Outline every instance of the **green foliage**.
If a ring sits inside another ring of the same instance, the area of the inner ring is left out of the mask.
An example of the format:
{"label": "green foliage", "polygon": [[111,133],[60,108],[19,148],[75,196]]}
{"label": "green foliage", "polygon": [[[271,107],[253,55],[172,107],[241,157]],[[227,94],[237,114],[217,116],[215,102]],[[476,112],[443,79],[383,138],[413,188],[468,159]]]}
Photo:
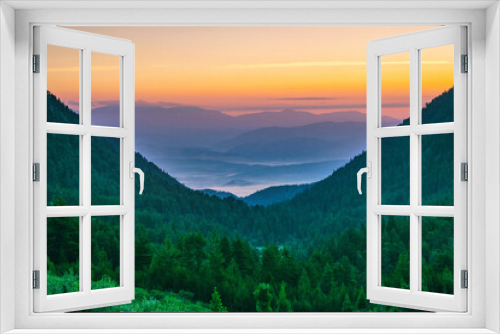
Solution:
{"label": "green foliage", "polygon": [[47,282],[47,295],[59,294],[64,293],[75,292],[79,291],[79,276],[73,272],[73,268],[69,268],[64,274],[60,275],[54,275],[52,270],[49,269],[48,273]]}
{"label": "green foliage", "polygon": [[349,294],[345,294],[344,296],[344,300],[342,306],[341,312],[351,312],[353,311],[352,306],[350,299]]}
{"label": "green foliage", "polygon": [[107,277],[111,279],[114,282],[119,282],[120,269],[119,265],[120,259],[120,216],[101,217],[99,216],[91,218],[91,257],[92,281],[96,282]]}
{"label": "green foliage", "polygon": [[273,310],[271,305],[273,298],[270,285],[266,283],[260,283],[256,288],[254,292],[254,295],[256,299],[256,308],[257,312],[272,312]]}
{"label": "green foliage", "polygon": [[410,221],[409,217],[399,216],[382,216],[382,286],[409,289],[409,270],[410,266],[409,261],[409,249]]}
{"label": "green foliage", "polygon": [[[131,304],[91,310],[102,312],[205,312],[226,309],[230,312],[280,311],[315,312],[377,312],[406,310],[372,304],[366,300],[366,201],[356,190],[356,172],[366,164],[366,153],[360,154],[327,178],[312,185],[291,199],[278,204],[251,207],[232,197],[223,199],[190,190],[136,152],[136,165],[146,173],[146,190],[142,196],[136,196],[136,298]],[[429,218],[422,231],[423,278],[422,285],[425,291],[453,293],[453,224],[440,218]],[[78,232],[66,218],[59,219],[48,225],[48,289],[51,294],[78,291]],[[93,289],[117,286],[119,281],[119,227],[102,217],[94,217],[92,224],[92,285]],[[444,162],[453,161],[449,136],[428,141],[422,153],[423,169],[436,170],[442,168],[443,172],[430,173],[421,180],[427,203],[437,205],[453,205],[453,188],[445,178],[449,168]],[[119,149],[114,139],[103,138],[92,144],[92,181],[92,203],[116,203],[119,190],[116,156]],[[64,205],[78,200],[79,191],[71,177],[78,173],[65,174],[68,166],[78,165],[79,154],[74,154],[71,143],[53,139],[48,148],[48,165],[55,178],[49,183],[48,196],[49,205]],[[409,235],[401,226],[402,218],[391,217],[382,231],[388,242],[383,244],[383,282],[390,286],[405,286],[409,280]],[[397,154],[405,143],[393,141],[383,157],[387,161],[396,161],[388,164],[383,174],[384,197],[399,204],[408,197],[403,186],[406,178]],[[446,119],[438,114],[450,111],[449,105],[453,100],[453,89],[433,100],[423,111],[423,119]],[[53,120],[77,122],[79,117],[48,92],[48,112]]]}
{"label": "green foliage", "polygon": [[214,312],[227,312],[227,308],[223,306],[221,298],[218,292],[216,287],[214,287],[214,291],[212,295],[212,298],[210,302],[210,310]]}
{"label": "green foliage", "polygon": [[290,302],[287,298],[286,291],[286,285],[284,281],[282,281],[280,285],[280,290],[277,303],[276,310],[278,312],[292,312],[292,307]]}

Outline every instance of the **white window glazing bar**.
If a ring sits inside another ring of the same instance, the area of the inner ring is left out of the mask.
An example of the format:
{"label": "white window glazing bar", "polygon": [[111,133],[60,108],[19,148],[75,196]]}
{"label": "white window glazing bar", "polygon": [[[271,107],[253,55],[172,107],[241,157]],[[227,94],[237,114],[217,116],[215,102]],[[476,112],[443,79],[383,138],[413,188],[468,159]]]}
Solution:
{"label": "white window glazing bar", "polygon": [[104,205],[102,206],[61,206],[47,207],[46,212],[47,217],[51,218],[56,217],[81,217],[89,214],[93,216],[108,216],[123,215],[129,213],[132,208],[121,205],[112,206],[110,205]]}
{"label": "white window glazing bar", "polygon": [[118,138],[122,138],[127,137],[131,132],[127,129],[115,127],[91,126],[73,124],[55,123],[47,123],[46,130],[47,128],[47,133],[59,134],[72,135],[80,135],[82,136],[88,134],[92,136],[105,137]]}
{"label": "white window glazing bar", "polygon": [[[418,51],[416,48],[410,48],[410,125],[411,133],[409,134],[410,144],[410,206],[415,207],[419,204],[420,186],[420,175],[421,169],[420,164],[419,145],[420,137],[412,130],[419,124],[418,111],[419,106],[420,92],[419,86],[420,86],[419,74],[420,70]],[[419,217],[412,212],[410,216],[410,290],[413,294],[418,291],[418,283],[420,279],[420,269],[419,265],[420,261],[419,245],[420,241],[419,228]]]}
{"label": "white window glazing bar", "polygon": [[392,137],[409,136],[413,133],[418,135],[437,134],[445,134],[454,132],[454,125],[453,121],[448,123],[439,123],[419,125],[407,125],[391,127],[381,127],[373,130],[373,136],[380,138]]}
{"label": "white window glazing bar", "polygon": [[452,206],[424,206],[416,205],[418,206],[398,205],[379,205],[372,207],[371,211],[378,215],[393,215],[408,216],[412,215],[428,217],[454,217],[455,212],[455,208]]}
{"label": "white window glazing bar", "polygon": [[[83,254],[83,262],[79,265],[83,267],[83,274],[80,278],[80,283],[83,287],[84,292],[91,292],[91,216],[87,214],[83,218],[83,241],[80,245],[80,250]],[[91,125],[91,89],[90,85],[91,81],[91,50],[87,48],[83,50],[83,62],[81,65],[82,70],[81,85],[83,88],[82,124],[86,128]],[[83,160],[80,167],[83,171],[82,184],[83,182],[83,206],[87,208],[91,206],[91,136],[88,131],[83,136],[83,145],[82,149],[83,155]]]}

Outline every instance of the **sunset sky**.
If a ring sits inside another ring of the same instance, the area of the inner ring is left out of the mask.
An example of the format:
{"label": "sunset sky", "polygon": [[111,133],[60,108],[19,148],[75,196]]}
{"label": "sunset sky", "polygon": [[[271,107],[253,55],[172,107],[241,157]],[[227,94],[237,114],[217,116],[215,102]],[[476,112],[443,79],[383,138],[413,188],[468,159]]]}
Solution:
{"label": "sunset sky", "polygon": [[[251,112],[278,111],[289,108],[317,113],[352,110],[365,112],[366,88],[366,45],[372,40],[426,29],[430,27],[71,27],[85,31],[128,39],[135,43],[136,57],[136,100],[138,104],[143,103],[159,104],[164,106],[191,105],[217,110],[234,115]],[[407,116],[409,97],[409,57],[405,54],[382,57],[382,76],[383,114],[399,118]],[[48,88],[74,109],[78,110],[78,51],[56,47],[50,47],[48,51]],[[453,50],[451,45],[422,52],[422,97],[424,103],[453,86]],[[92,53],[92,106],[106,105],[119,99],[119,63],[117,57]]]}

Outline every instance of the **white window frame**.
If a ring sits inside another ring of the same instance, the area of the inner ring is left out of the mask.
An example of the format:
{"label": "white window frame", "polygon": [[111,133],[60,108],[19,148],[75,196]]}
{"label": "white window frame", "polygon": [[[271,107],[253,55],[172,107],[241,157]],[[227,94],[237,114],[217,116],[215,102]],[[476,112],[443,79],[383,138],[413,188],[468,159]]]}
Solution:
{"label": "white window frame", "polygon": [[[134,250],[135,202],[133,170],[135,154],[134,45],[131,41],[57,27],[34,26],[34,53],[39,56],[38,72],[33,76],[34,90],[34,162],[39,164],[39,180],[33,184],[34,216],[34,269],[39,271],[38,289],[34,289],[34,312],[72,311],[119,304],[130,303],[135,295],[134,269],[135,257]],[[79,124],[56,123],[47,121],[47,49],[49,45],[70,48],[79,52],[80,80],[79,89],[80,103]],[[79,221],[79,291],[75,292],[51,295],[47,295],[47,248],[47,219],[55,217],[77,217]],[[79,205],[69,206],[47,206],[47,158],[47,134],[79,135]],[[119,216],[120,250],[119,266],[120,270],[119,286],[111,288],[91,290],[91,218],[99,216]],[[112,127],[91,125],[91,73],[92,53],[100,53],[119,57],[120,68],[119,127]],[[91,203],[91,140],[96,137],[115,138],[120,141],[120,203],[116,205],[96,205]]]}
{"label": "white window frame", "polygon": [[[467,104],[467,73],[462,73],[462,55],[467,55],[466,26],[450,26],[375,40],[370,42],[367,48],[367,159],[371,177],[367,178],[367,298],[374,303],[387,305],[400,306],[432,311],[436,310],[463,312],[467,310],[467,290],[461,287],[461,270],[467,270],[467,182],[461,180],[461,163],[467,163],[467,139],[466,126]],[[427,124],[422,124],[422,115],[421,50],[444,46],[453,44],[454,114],[454,122]],[[454,263],[453,270],[454,278],[453,287],[454,293],[449,295],[422,291],[422,254],[421,250],[422,238],[422,217],[453,217]],[[424,206],[421,202],[422,187],[421,152],[422,146],[421,135],[453,134],[454,142],[453,166],[454,206]],[[382,246],[382,217],[385,215],[405,216],[409,218],[409,251],[410,264],[409,290],[382,286]],[[385,56],[404,52],[409,53],[410,59],[408,69],[410,73],[409,102],[410,106],[409,125],[382,127],[382,60]],[[410,168],[409,173],[409,205],[385,205],[381,202],[382,192],[382,139],[391,137],[407,137],[409,141]]]}
{"label": "white window frame", "polygon": [[[166,329],[161,332],[179,332],[175,328],[208,330],[206,332],[248,332],[248,328],[254,328],[256,332],[283,332],[283,328],[298,329],[293,332],[338,332],[348,328],[350,333],[401,333],[408,332],[435,333],[439,332],[488,333],[500,331],[499,256],[500,231],[498,227],[500,191],[500,176],[498,172],[500,137],[498,133],[500,99],[497,93],[500,88],[500,13],[497,2],[452,2],[440,1],[405,4],[398,2],[397,9],[391,9],[395,4],[382,1],[361,2],[303,3],[292,5],[284,3],[254,4],[237,3],[228,9],[216,1],[207,1],[203,10],[194,4],[165,4],[163,9],[146,9],[147,5],[157,7],[161,4],[144,1],[143,10],[127,9],[102,10],[104,6],[117,6],[111,2],[84,2],[76,4],[47,2],[22,2],[10,1],[0,4],[0,40],[1,45],[0,64],[1,130],[8,125],[15,127],[15,134],[8,131],[0,132],[1,158],[15,158],[15,164],[9,164],[7,160],[0,161],[0,180],[4,182],[1,189],[0,206],[2,215],[0,261],[2,276],[0,281],[2,330],[16,329],[16,333],[36,333],[38,329],[59,329],[66,334],[86,327],[91,334],[111,330],[144,333],[146,328]],[[469,28],[469,54],[471,58],[468,97],[469,111],[468,132],[472,134],[468,143],[470,158],[469,204],[468,213],[473,230],[469,227],[471,238],[469,249],[470,287],[468,291],[469,308],[467,313],[409,314],[224,314],[33,314],[31,279],[32,260],[31,255],[33,214],[31,195],[32,117],[30,60],[32,40],[31,32],[33,24],[82,25],[359,25],[402,25],[466,24]],[[8,211],[10,189],[15,193],[15,212]],[[6,95],[13,90],[11,82],[15,82],[15,99]],[[13,10],[9,5],[36,9]],[[9,179],[14,168],[15,172],[15,185]],[[4,111],[10,107],[15,107],[15,117],[11,110]],[[44,6],[52,6],[50,10],[40,10]],[[486,183],[485,172],[491,172]],[[488,156],[484,153],[486,148],[491,150]],[[10,147],[15,137],[15,149]],[[55,10],[59,6],[71,7]],[[6,217],[16,218],[6,222]],[[139,325],[144,329],[134,331]]]}

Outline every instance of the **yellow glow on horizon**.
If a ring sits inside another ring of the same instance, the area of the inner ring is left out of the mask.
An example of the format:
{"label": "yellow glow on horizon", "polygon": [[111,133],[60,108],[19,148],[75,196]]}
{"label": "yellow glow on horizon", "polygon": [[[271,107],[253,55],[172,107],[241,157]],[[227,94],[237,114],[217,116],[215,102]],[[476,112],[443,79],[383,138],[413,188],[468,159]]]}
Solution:
{"label": "yellow glow on horizon", "polygon": [[[191,105],[238,113],[247,110],[264,110],[264,106],[275,109],[314,106],[308,112],[329,112],[347,110],[365,111],[363,107],[340,109],[327,108],[332,105],[364,105],[366,92],[366,45],[370,40],[428,29],[433,27],[70,27],[75,29],[132,40],[136,48],[136,99],[152,103],[163,102]],[[427,51],[422,66],[423,74],[422,85],[424,100],[437,95],[452,87],[453,59],[446,50]],[[47,72],[51,79],[49,90],[64,100],[78,100],[78,87],[67,81],[78,73],[78,63],[65,62],[66,52],[50,52]],[[119,63],[104,61],[92,52],[92,101],[108,101],[119,99],[116,84]],[[409,59],[393,59],[385,61],[387,72],[384,83],[384,101],[388,103],[400,103],[406,99],[409,90],[402,83],[401,68],[409,67]],[[396,117],[405,111],[399,108],[387,108],[388,112]],[[321,100],[306,99],[301,102],[300,97],[325,97]]]}

